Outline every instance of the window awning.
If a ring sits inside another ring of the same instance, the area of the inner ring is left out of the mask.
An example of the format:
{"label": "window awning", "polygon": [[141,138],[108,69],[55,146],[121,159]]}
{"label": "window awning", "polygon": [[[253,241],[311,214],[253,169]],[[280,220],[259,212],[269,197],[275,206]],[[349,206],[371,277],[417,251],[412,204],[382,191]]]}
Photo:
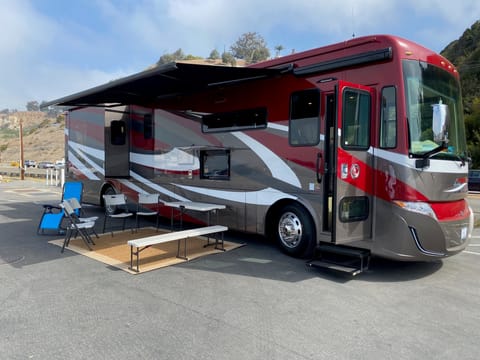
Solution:
{"label": "window awning", "polygon": [[41,107],[56,106],[97,106],[105,104],[126,105],[136,105],[153,106],[162,99],[183,94],[188,94],[217,86],[226,86],[237,82],[254,80],[278,75],[291,70],[291,67],[270,69],[239,67],[204,65],[173,62],[107,83],[84,91],[44,103]]}

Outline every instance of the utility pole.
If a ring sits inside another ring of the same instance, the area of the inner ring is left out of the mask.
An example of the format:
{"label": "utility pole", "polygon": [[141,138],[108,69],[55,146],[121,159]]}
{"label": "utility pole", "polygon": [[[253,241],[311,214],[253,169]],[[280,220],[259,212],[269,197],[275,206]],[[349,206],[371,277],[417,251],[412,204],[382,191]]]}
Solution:
{"label": "utility pole", "polygon": [[24,162],[23,135],[23,131],[22,118],[20,115],[19,120],[19,128],[20,148],[20,179],[23,180],[24,180],[25,173]]}

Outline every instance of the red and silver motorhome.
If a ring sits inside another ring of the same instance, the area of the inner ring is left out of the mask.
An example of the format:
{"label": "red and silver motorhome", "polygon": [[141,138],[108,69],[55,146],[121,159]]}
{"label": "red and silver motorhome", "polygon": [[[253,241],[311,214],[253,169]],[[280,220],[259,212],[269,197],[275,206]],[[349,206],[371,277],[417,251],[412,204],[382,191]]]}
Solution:
{"label": "red and silver motorhome", "polygon": [[392,36],[378,35],[351,39],[344,42],[263,62],[245,68],[174,63],[161,66],[47,103],[69,107],[66,125],[66,159],[67,177],[85,182],[84,201],[101,204],[104,193],[123,192],[134,202],[140,192],[159,193],[164,201],[180,200],[224,204],[227,208],[219,214],[219,222],[232,229],[274,237],[285,252],[300,257],[323,245],[352,248],[391,259],[422,261],[443,258],[460,252],[467,246],[473,226],[473,213],[466,202],[468,168],[462,104],[458,72],[450,62],[438,54],[407,40]]}

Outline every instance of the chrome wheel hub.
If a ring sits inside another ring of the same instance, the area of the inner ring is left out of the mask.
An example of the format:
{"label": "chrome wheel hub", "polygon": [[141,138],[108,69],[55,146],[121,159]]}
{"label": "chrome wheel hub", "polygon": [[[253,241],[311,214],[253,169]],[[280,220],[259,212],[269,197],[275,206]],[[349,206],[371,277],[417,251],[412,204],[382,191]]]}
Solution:
{"label": "chrome wheel hub", "polygon": [[302,234],[302,224],[299,218],[293,212],[288,212],[283,214],[279,220],[278,229],[279,238],[284,245],[289,248],[293,248],[297,246],[301,240]]}

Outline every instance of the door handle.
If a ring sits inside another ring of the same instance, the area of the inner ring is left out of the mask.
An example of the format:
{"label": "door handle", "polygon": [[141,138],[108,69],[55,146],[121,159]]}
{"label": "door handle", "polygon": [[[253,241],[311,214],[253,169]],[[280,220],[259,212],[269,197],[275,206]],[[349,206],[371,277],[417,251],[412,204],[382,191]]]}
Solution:
{"label": "door handle", "polygon": [[316,172],[317,182],[320,183],[322,182],[322,176],[320,170],[320,166],[322,158],[322,154],[321,153],[317,153],[316,166]]}

